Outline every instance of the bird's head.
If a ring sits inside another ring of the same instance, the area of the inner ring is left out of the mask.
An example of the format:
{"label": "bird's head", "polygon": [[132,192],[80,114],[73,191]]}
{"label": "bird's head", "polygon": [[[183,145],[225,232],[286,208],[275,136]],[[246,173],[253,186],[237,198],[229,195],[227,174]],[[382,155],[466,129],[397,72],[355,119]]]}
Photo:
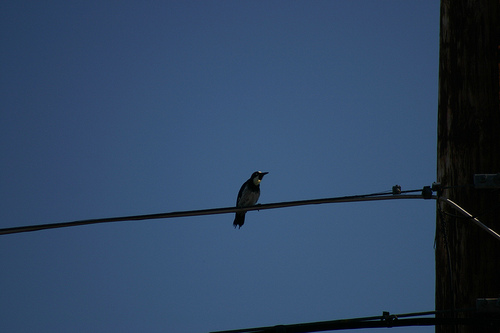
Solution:
{"label": "bird's head", "polygon": [[264,176],[265,175],[269,173],[267,172],[265,172],[257,171],[252,174],[251,178],[256,186],[260,184],[261,181]]}

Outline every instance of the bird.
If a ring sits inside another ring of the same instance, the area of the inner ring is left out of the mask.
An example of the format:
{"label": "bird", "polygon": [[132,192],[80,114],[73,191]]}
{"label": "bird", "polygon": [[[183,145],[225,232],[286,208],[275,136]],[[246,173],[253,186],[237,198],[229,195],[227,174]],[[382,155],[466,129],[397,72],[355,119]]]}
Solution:
{"label": "bird", "polygon": [[[251,176],[241,187],[238,193],[236,204],[236,207],[240,208],[243,207],[248,207],[252,206],[256,204],[259,198],[260,194],[260,183],[263,178],[268,172],[255,171]],[[240,228],[244,223],[246,211],[241,212],[236,212],[235,218],[233,224],[234,228]]]}

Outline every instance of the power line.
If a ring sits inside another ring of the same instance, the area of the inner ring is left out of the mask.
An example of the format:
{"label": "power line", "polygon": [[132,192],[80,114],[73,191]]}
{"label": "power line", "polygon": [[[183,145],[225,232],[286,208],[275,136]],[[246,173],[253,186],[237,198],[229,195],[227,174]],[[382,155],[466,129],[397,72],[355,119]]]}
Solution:
{"label": "power line", "polygon": [[500,235],[493,230],[482,223],[475,217],[468,212],[457,204],[451,200],[447,198],[442,198],[442,197],[438,199],[447,203],[452,206],[462,214],[473,221],[476,224],[484,230],[490,234],[498,240],[500,240]]}
{"label": "power line", "polygon": [[[433,189],[427,186],[420,190],[401,191],[399,186],[394,186],[392,192],[387,191],[369,194],[316,199],[302,200],[263,204],[243,208],[231,207],[196,210],[152,214],[116,217],[81,220],[75,221],[6,228],[0,229],[0,235],[27,232],[50,229],[94,224],[116,222],[134,221],[145,220],[208,215],[223,214],[246,211],[272,209],[299,206],[332,203],[342,203],[402,199],[438,199],[452,206],[469,219],[496,238],[500,241],[500,235],[480,222],[479,220],[457,204],[449,199],[439,196],[441,189],[438,189],[438,196],[433,195]],[[406,193],[414,193],[421,192],[419,195]]]}
{"label": "power line", "polygon": [[[334,203],[358,202],[383,200],[406,199],[437,199],[437,196],[431,196],[403,194],[391,194],[394,192],[381,192],[369,194],[316,199],[292,201],[264,204],[260,204],[250,207],[241,208],[231,207],[196,210],[152,214],[128,216],[104,218],[82,220],[56,223],[33,225],[29,226],[13,227],[0,229],[0,235],[27,232],[50,229],[103,223],[161,219],[181,217],[187,217],[207,215],[224,214],[245,211],[273,209],[297,206]],[[401,193],[405,193],[420,192],[421,190],[402,191]]]}
{"label": "power line", "polygon": [[[382,316],[355,318],[294,324],[259,327],[211,332],[214,333],[257,333],[286,332],[301,333],[340,330],[367,328],[396,327],[411,326],[455,325],[469,325],[500,326],[500,319],[496,318],[475,317],[467,318],[427,317],[431,315],[442,314],[452,312],[451,310],[445,310],[441,311],[431,311],[392,315],[388,312],[383,312]],[[466,313],[474,313],[476,308],[456,310],[456,311]]]}

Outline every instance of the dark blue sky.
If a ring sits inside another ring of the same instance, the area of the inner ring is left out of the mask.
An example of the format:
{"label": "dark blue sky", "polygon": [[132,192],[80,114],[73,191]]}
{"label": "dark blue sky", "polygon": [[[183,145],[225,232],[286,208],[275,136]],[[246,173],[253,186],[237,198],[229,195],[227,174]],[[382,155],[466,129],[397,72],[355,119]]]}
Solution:
{"label": "dark blue sky", "polygon": [[[233,206],[240,186],[256,169],[271,172],[262,181],[260,203],[362,194],[389,190],[397,183],[405,190],[418,189],[435,181],[439,22],[439,1],[80,1],[5,1],[0,6],[0,150],[0,228],[84,219]],[[242,230],[232,229],[233,214],[95,225],[0,236],[1,331],[11,332],[48,331],[97,332],[198,332],[379,315],[384,311],[398,313],[434,310],[434,257],[435,203],[431,201],[399,201],[319,205],[249,212]],[[397,329],[403,332],[433,332],[433,327]]]}

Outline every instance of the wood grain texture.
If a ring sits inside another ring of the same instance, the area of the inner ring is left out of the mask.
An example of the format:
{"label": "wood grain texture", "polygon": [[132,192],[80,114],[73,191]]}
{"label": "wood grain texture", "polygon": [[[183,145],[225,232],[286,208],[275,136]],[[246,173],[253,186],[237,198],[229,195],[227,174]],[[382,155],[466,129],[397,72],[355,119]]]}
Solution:
{"label": "wood grain texture", "polygon": [[[500,122],[499,93],[500,0],[475,1],[467,0],[441,0],[440,34],[437,169],[437,180],[444,186],[472,185],[474,173],[500,173]],[[473,308],[477,297],[500,297],[500,243],[468,220],[448,215],[456,213],[452,208],[441,205],[445,214],[437,214],[436,233],[436,310]],[[479,190],[465,186],[446,190],[443,194],[451,199],[478,218],[489,227],[500,233],[500,190]],[[435,328],[437,332],[488,332],[485,327],[463,326],[443,326]],[[456,317],[471,316],[463,313]],[[491,330],[498,333],[498,327]]]}

